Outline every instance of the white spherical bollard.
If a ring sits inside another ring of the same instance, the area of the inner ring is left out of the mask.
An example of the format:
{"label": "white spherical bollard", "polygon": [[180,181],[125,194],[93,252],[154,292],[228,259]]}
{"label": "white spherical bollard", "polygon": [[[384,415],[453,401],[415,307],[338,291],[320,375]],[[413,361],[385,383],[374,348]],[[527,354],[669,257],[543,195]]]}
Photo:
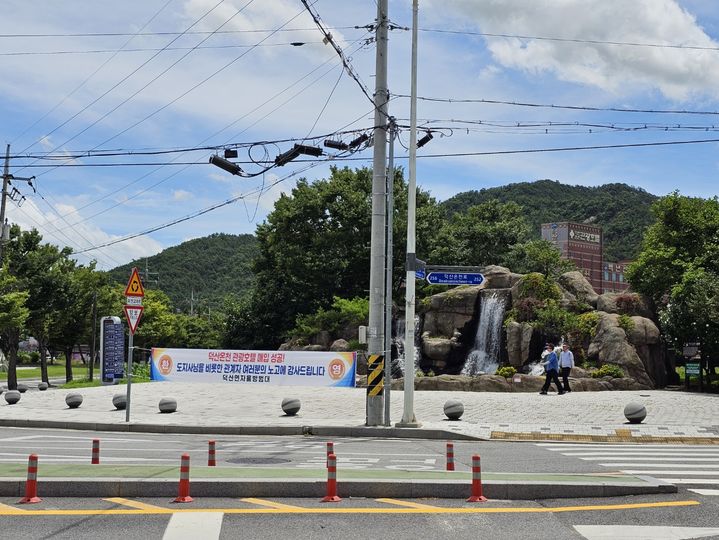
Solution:
{"label": "white spherical bollard", "polygon": [[177,403],[176,399],[170,397],[166,397],[161,399],[158,406],[161,413],[172,413],[176,412],[177,408]]}
{"label": "white spherical bollard", "polygon": [[126,409],[127,403],[127,401],[126,394],[115,394],[112,399],[112,403],[118,410],[122,410]]}
{"label": "white spherical bollard", "polygon": [[28,391],[28,387],[27,385],[23,383],[19,383],[18,385],[17,383],[17,391],[21,392],[19,393],[24,393]]}
{"label": "white spherical bollard", "polygon": [[83,398],[82,394],[74,393],[70,393],[65,397],[65,401],[68,407],[72,409],[78,408],[82,404]]}
{"label": "white spherical bollard", "polygon": [[297,414],[301,407],[300,399],[295,398],[286,398],[282,400],[281,406],[286,415],[293,416]]}
{"label": "white spherical bollard", "polygon": [[49,386],[48,383],[44,382],[40,382],[38,385],[38,390],[43,391],[47,390]]}
{"label": "white spherical bollard", "polygon": [[646,418],[647,414],[646,407],[642,404],[633,402],[626,405],[624,409],[624,414],[627,419],[630,423],[640,423]]}
{"label": "white spherical bollard", "polygon": [[15,390],[9,390],[5,393],[4,397],[6,401],[9,405],[13,405],[19,402],[21,398],[21,394],[19,391]]}
{"label": "white spherical bollard", "polygon": [[459,420],[464,412],[464,407],[461,401],[455,400],[448,400],[444,405],[444,413],[449,420]]}

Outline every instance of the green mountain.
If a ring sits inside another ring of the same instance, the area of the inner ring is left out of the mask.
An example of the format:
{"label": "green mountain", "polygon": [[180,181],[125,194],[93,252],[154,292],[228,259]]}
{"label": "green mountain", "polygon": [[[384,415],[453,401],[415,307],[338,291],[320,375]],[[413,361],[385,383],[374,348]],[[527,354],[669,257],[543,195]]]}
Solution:
{"label": "green mountain", "polygon": [[189,313],[191,304],[195,311],[218,307],[226,295],[231,294],[241,295],[252,286],[254,278],[250,265],[258,252],[257,240],[252,234],[236,235],[217,233],[206,237],[194,239],[164,250],[157,255],[137,260],[109,271],[110,278],[120,283],[126,284],[133,266],[137,267],[146,287],[162,289],[170,298],[176,308]]}
{"label": "green mountain", "polygon": [[619,183],[606,184],[598,187],[572,186],[549,180],[532,181],[460,193],[442,203],[450,214],[464,211],[471,206],[495,199],[501,202],[515,202],[523,207],[535,237],[541,237],[541,223],[565,221],[586,222],[601,226],[603,230],[605,258],[608,262],[635,258],[640,249],[643,232],[654,220],[649,207],[658,197],[638,188]]}

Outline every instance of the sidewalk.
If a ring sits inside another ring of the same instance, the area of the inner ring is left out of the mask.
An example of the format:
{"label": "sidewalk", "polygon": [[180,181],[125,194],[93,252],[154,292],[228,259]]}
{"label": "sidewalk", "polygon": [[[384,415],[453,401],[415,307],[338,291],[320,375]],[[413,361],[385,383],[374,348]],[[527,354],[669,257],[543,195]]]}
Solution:
{"label": "sidewalk", "polygon": [[[414,411],[421,428],[398,428],[393,425],[402,418],[403,392],[390,392],[392,426],[365,427],[365,388],[275,387],[155,382],[132,385],[130,424],[125,422],[125,412],[112,406],[112,395],[126,392],[126,386],[97,387],[72,390],[53,389],[23,393],[20,403],[10,406],[0,397],[0,426],[146,432],[260,435],[308,435],[329,436],[577,441],[604,442],[663,442],[697,444],[719,444],[719,397],[670,391],[578,392],[562,396],[519,393],[415,392]],[[178,467],[165,467],[94,465],[40,464],[41,496],[133,497],[146,496],[174,496],[177,489]],[[496,499],[523,499],[595,497],[671,493],[677,492],[676,486],[649,477],[616,473],[553,475],[522,473],[483,473],[485,496]],[[276,468],[192,467],[192,492],[198,496],[322,497],[326,489],[325,469],[304,470]],[[339,495],[362,497],[436,497],[467,498],[471,489],[469,472],[397,472],[338,470]],[[0,464],[0,496],[21,496],[24,490],[25,464]],[[622,411],[628,402],[642,402],[649,412],[642,425],[627,424]],[[449,398],[463,402],[465,411],[461,421],[448,421],[442,407]],[[281,409],[282,400],[289,397],[300,399],[302,408],[297,416],[286,416]],[[163,396],[177,399],[177,413],[159,414],[158,403]],[[79,392],[84,398],[81,408],[69,409],[65,403],[65,395]]]}
{"label": "sidewalk", "polygon": [[[125,385],[67,390],[29,391],[17,405],[9,406],[0,395],[0,425],[22,427],[45,427],[129,431],[232,434],[351,436],[521,440],[551,440],[593,442],[636,442],[706,444],[719,444],[719,396],[660,390],[603,392],[578,392],[561,396],[514,393],[418,391],[414,392],[414,413],[421,427],[417,429],[393,427],[402,418],[403,392],[393,390],[390,395],[392,426],[365,427],[365,390],[360,388],[320,388],[154,382],[132,385],[130,424],[125,422],[125,411],[116,410],[112,404],[112,395],[126,392]],[[643,424],[628,424],[623,415],[624,406],[632,401],[645,404],[648,414]],[[450,398],[464,403],[465,412],[460,421],[448,421],[443,413],[443,405]],[[286,397],[299,398],[302,405],[297,416],[284,416],[280,402]],[[158,403],[163,396],[177,399],[178,411],[171,414],[159,414]],[[85,398],[80,409],[68,409],[64,400],[68,393],[80,393]]]}

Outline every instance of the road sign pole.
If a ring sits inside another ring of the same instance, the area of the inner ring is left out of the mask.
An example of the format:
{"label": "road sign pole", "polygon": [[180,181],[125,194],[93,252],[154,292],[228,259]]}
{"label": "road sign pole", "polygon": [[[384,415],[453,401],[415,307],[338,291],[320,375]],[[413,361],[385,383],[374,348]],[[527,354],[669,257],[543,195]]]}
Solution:
{"label": "road sign pole", "polygon": [[419,427],[413,408],[415,376],[414,351],[415,283],[416,257],[416,179],[417,119],[417,44],[418,0],[413,0],[413,14],[411,64],[410,139],[410,148],[407,217],[407,242],[406,246],[407,256],[405,285],[406,289],[405,318],[405,355],[404,378],[404,406],[402,419],[396,426],[401,427]]}
{"label": "road sign pole", "polygon": [[134,334],[131,330],[129,334],[128,349],[128,355],[127,380],[126,403],[126,410],[125,421],[129,423],[130,419],[131,397],[132,366],[133,348],[133,340]]}

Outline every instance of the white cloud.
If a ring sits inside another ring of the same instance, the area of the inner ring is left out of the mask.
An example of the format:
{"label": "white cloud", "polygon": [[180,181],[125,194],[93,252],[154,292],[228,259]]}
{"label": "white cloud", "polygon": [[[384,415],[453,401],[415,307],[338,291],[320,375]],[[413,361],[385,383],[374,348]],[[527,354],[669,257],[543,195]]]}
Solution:
{"label": "white cloud", "polygon": [[173,200],[178,201],[185,201],[190,200],[193,198],[193,194],[187,191],[179,189],[180,190],[173,190]]}
{"label": "white cloud", "polygon": [[[673,0],[484,0],[480,2],[469,0],[430,0],[435,17],[459,16],[465,24],[486,33],[558,37],[569,39],[717,47],[719,43],[711,39],[698,24],[694,17]],[[485,38],[495,61],[505,67],[532,74],[551,73],[561,80],[600,88],[616,95],[624,95],[647,89],[655,89],[672,100],[682,101],[701,96],[719,96],[719,55],[714,51],[626,46],[507,38]]]}

